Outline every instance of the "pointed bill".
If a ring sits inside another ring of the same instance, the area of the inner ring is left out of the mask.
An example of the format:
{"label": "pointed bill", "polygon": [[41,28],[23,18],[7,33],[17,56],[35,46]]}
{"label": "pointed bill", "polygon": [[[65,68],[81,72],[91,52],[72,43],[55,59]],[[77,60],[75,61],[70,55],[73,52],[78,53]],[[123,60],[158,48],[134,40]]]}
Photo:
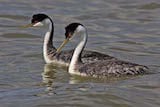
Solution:
{"label": "pointed bill", "polygon": [[29,24],[25,25],[20,27],[21,28],[26,28],[33,27],[33,24]]}
{"label": "pointed bill", "polygon": [[69,39],[70,38],[66,38],[57,50],[56,53],[59,53],[66,44],[68,43]]}

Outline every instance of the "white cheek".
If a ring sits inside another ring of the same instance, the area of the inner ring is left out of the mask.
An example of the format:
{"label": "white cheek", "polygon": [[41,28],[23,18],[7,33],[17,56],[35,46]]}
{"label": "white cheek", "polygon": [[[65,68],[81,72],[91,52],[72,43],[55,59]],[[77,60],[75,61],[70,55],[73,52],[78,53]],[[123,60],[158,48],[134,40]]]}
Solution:
{"label": "white cheek", "polygon": [[50,20],[48,19],[46,19],[44,20],[46,24],[50,24]]}
{"label": "white cheek", "polygon": [[39,22],[33,25],[35,27],[39,26],[43,26],[43,23]]}
{"label": "white cheek", "polygon": [[86,31],[85,30],[85,28],[83,26],[79,25],[76,30],[77,33],[82,32]]}

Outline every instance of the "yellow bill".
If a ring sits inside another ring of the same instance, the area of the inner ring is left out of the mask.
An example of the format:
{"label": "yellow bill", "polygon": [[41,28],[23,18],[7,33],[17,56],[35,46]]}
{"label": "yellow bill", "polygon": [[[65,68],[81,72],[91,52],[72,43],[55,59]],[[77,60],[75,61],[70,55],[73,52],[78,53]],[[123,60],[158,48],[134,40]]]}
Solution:
{"label": "yellow bill", "polygon": [[33,27],[33,24],[29,24],[25,25],[20,27],[21,28],[26,28]]}
{"label": "yellow bill", "polygon": [[66,44],[68,43],[69,39],[70,38],[66,38],[57,50],[56,53],[59,53]]}

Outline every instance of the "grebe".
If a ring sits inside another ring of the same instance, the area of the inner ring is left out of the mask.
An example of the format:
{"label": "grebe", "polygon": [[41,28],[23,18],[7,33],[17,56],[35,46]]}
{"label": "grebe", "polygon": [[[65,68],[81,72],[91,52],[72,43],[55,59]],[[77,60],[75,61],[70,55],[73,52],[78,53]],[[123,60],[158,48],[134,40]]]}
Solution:
{"label": "grebe", "polygon": [[[45,14],[36,14],[32,16],[31,24],[30,24],[23,26],[24,28],[40,26],[44,26],[44,25],[48,26],[48,30],[45,35],[44,39],[43,50],[43,56],[46,63],[51,63],[62,64],[68,66],[71,60],[74,50],[71,50],[63,51],[57,54],[56,51],[56,49],[53,45],[53,40],[54,28],[54,24],[51,18]],[[83,62],[91,62],[95,60],[111,59],[115,59],[113,57],[100,53],[92,51],[84,51],[82,54],[82,58]]]}
{"label": "grebe", "polygon": [[87,31],[87,29],[82,24],[78,23],[71,23],[64,29],[66,30],[65,34],[66,38],[59,49],[56,50],[59,52],[60,52],[63,46],[73,37],[77,35],[82,36],[83,36],[83,38],[77,46],[74,51],[68,71],[70,74],[74,74],[84,76],[88,76],[99,77],[114,76],[131,75],[142,74],[148,71],[149,70],[148,67],[141,65],[124,61],[116,59],[108,60],[102,60],[96,61],[89,63],[83,63],[81,60],[81,54],[84,49],[85,45],[86,45],[88,36]]}

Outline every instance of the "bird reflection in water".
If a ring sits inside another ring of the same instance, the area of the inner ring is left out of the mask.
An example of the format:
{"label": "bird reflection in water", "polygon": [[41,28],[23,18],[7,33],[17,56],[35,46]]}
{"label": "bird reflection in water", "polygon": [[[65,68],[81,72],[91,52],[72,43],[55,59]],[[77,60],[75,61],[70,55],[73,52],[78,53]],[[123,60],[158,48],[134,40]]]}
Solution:
{"label": "bird reflection in water", "polygon": [[42,74],[42,81],[45,86],[46,86],[46,90],[45,90],[49,95],[52,94],[56,94],[54,91],[53,83],[55,78],[56,78],[55,75],[55,71],[56,71],[54,66],[50,64],[45,64],[44,68],[44,72]]}

